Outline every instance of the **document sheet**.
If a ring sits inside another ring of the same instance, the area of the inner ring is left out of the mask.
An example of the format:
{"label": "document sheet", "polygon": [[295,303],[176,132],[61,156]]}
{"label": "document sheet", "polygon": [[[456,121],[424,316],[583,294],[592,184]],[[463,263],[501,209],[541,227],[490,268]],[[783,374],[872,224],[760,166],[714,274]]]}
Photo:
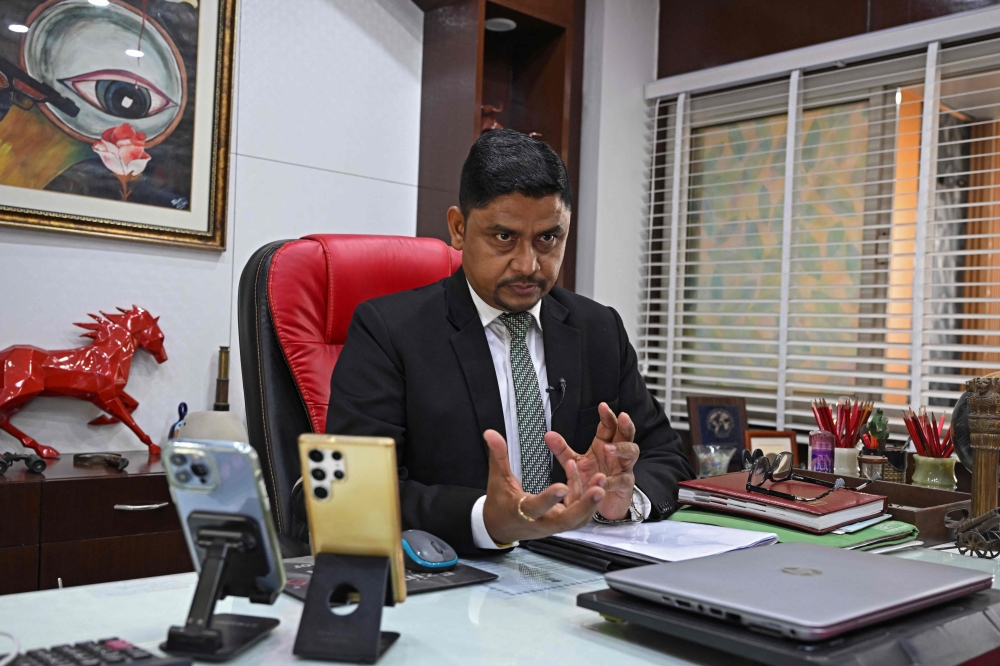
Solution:
{"label": "document sheet", "polygon": [[778,540],[776,534],[698,524],[669,521],[608,525],[593,522],[580,529],[559,534],[558,538],[585,543],[596,548],[639,555],[661,561],[678,561],[713,555],[740,549],[773,544]]}

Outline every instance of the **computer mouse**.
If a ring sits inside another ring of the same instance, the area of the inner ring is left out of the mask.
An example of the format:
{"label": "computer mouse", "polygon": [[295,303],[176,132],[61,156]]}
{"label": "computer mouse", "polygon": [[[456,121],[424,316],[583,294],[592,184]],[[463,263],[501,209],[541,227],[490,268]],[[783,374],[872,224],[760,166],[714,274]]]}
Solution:
{"label": "computer mouse", "polygon": [[439,538],[421,530],[407,530],[402,533],[402,543],[406,570],[426,573],[447,571],[453,569],[458,562],[457,554],[452,547]]}

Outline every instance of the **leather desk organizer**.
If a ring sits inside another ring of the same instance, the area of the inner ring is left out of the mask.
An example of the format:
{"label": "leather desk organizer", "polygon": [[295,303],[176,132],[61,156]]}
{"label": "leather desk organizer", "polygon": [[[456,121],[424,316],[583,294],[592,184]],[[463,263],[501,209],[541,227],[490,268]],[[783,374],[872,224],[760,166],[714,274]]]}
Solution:
{"label": "leather desk organizer", "polygon": [[[954,530],[945,527],[945,517],[953,513],[957,516],[962,509],[969,511],[971,504],[971,495],[967,493],[922,487],[878,480],[874,482],[861,492],[883,495],[888,498],[889,512],[894,519],[915,525],[919,531],[919,540],[927,546],[954,541],[955,537]],[[831,481],[841,477],[837,475],[805,470],[795,470],[798,474]],[[850,477],[843,477],[848,488],[856,487],[862,483],[865,479]]]}

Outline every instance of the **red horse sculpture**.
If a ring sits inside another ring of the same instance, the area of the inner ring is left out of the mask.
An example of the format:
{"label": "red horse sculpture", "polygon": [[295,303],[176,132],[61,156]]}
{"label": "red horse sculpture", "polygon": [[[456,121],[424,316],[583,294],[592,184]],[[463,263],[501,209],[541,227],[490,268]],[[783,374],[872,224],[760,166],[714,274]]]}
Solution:
{"label": "red horse sculpture", "polygon": [[80,337],[90,337],[94,341],[88,346],[67,350],[48,351],[26,345],[16,345],[0,351],[0,428],[13,436],[45,458],[58,457],[58,450],[40,443],[11,425],[10,418],[37,396],[64,396],[87,400],[107,413],[91,421],[91,426],[124,422],[149,449],[150,454],[160,454],[160,448],[140,429],[131,416],[140,403],[124,391],[129,376],[132,357],[138,348],[145,348],[160,363],[167,360],[163,335],[156,318],[134,304],[130,310],[118,309],[122,314],[89,315],[95,322],[74,324],[89,331]]}

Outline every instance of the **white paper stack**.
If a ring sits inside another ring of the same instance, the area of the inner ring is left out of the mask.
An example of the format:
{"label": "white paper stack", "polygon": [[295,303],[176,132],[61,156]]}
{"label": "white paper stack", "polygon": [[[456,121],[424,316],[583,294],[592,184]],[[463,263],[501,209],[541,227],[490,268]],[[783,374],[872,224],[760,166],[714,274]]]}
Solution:
{"label": "white paper stack", "polygon": [[655,562],[672,562],[719,554],[735,550],[773,544],[778,540],[776,534],[689,523],[670,521],[609,525],[592,522],[583,528],[559,534],[556,538],[585,543],[598,549],[625,555],[636,556]]}

